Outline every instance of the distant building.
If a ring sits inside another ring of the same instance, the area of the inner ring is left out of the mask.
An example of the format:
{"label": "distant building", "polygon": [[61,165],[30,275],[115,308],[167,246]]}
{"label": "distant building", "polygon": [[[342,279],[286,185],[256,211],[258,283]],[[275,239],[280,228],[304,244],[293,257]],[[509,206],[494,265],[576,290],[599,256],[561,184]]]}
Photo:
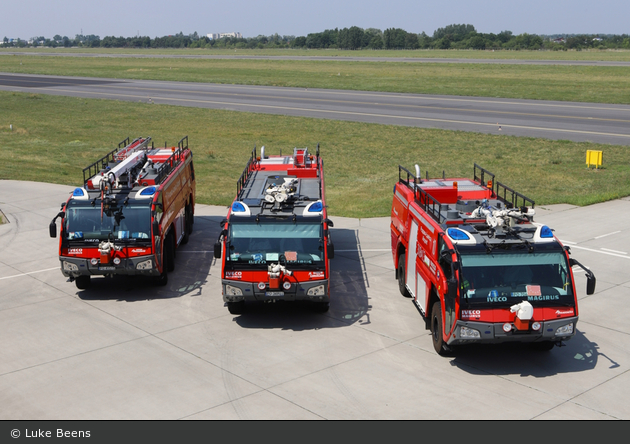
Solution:
{"label": "distant building", "polygon": [[228,37],[233,38],[242,38],[242,34],[239,32],[230,32],[232,33],[227,33],[207,34],[208,38],[213,40],[216,39],[224,38]]}

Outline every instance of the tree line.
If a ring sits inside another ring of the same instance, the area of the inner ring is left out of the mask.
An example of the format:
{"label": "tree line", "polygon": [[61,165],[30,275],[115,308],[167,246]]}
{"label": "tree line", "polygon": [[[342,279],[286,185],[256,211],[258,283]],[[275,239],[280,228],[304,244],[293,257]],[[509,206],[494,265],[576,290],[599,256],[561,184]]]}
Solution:
{"label": "tree line", "polygon": [[402,50],[425,49],[515,50],[541,50],[630,49],[630,36],[605,34],[555,35],[538,35],[526,33],[515,35],[510,31],[503,31],[497,34],[477,32],[474,26],[469,24],[452,24],[443,28],[439,28],[430,36],[423,32],[417,34],[398,28],[389,28],[383,31],[375,28],[364,29],[356,26],[340,29],[336,28],[302,36],[281,36],[277,34],[247,38],[239,38],[227,37],[219,39],[211,39],[206,36],[199,36],[197,32],[188,35],[180,34],[151,38],[147,36],[125,37],[106,36],[102,39],[96,35],[76,35],[73,40],[65,36],[56,35],[51,39],[42,36],[33,38],[28,41],[4,38],[2,46],[17,47],[39,46],[52,47],[157,48],[214,48],[247,49],[288,48],[315,49],[369,50],[391,49]]}

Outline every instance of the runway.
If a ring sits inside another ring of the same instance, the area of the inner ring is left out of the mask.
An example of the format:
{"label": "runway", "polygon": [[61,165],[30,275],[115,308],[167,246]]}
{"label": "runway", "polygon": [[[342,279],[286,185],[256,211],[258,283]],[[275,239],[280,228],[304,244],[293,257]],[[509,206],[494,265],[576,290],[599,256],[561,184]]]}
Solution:
{"label": "runway", "polygon": [[50,76],[0,73],[0,90],[90,98],[94,98],[261,113],[408,126],[515,136],[531,137],[622,145],[630,145],[630,106],[625,105],[451,96],[317,89],[158,81]]}

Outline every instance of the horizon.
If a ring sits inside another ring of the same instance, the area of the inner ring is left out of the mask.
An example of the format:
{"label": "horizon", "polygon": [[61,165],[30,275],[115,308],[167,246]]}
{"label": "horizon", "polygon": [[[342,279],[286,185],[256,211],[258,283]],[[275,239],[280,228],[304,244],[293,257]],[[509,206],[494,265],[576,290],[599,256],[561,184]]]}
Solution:
{"label": "horizon", "polygon": [[232,4],[211,0],[182,0],[175,5],[166,0],[138,0],[134,1],[110,0],[106,7],[83,0],[66,0],[62,6],[43,0],[30,0],[27,8],[16,2],[5,4],[0,19],[0,37],[25,40],[41,36],[51,38],[57,35],[73,38],[79,35],[115,36],[128,38],[137,36],[150,37],[198,33],[201,37],[211,33],[239,32],[246,38],[275,35],[298,37],[327,30],[348,28],[355,26],[365,29],[373,28],[381,30],[397,28],[416,34],[424,32],[431,37],[437,29],[454,24],[472,24],[479,33],[494,35],[508,29],[515,35],[621,35],[630,33],[626,18],[630,13],[630,3],[625,0],[603,0],[595,4],[589,0],[575,0],[570,4],[549,3],[544,0],[532,0],[525,5],[497,0],[451,0],[446,9],[443,4],[425,2],[411,3],[404,0],[391,0],[385,4],[378,0],[347,0],[343,2],[324,0],[302,6],[288,0],[273,0],[263,3],[247,0]]}

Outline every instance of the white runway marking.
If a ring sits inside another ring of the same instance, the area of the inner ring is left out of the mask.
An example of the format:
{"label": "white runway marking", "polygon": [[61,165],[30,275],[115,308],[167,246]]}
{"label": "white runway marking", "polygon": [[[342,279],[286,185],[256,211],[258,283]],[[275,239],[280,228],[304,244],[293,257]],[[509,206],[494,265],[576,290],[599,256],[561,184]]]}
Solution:
{"label": "white runway marking", "polygon": [[54,267],[56,268],[52,268],[35,271],[10,276],[2,277],[0,279],[1,280],[19,277],[37,273],[49,271],[54,270],[58,270],[61,268],[59,267]]}

